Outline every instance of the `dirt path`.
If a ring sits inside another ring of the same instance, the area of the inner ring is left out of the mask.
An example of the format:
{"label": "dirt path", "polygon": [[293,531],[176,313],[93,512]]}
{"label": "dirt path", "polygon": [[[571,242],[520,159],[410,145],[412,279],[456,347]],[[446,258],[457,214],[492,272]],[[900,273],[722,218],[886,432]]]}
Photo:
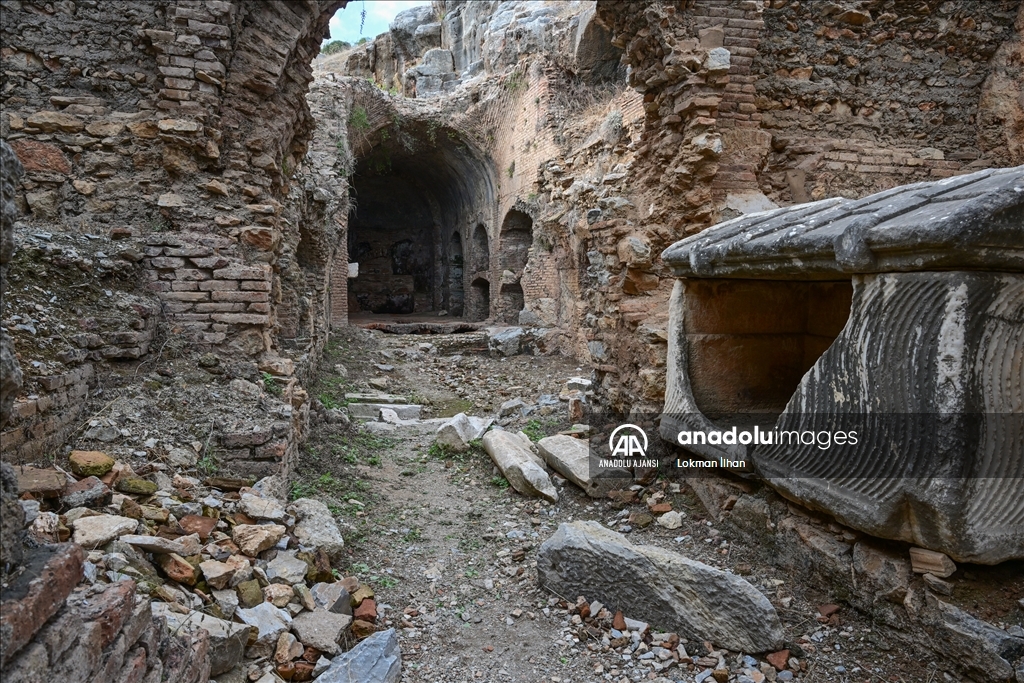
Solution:
{"label": "dirt path", "polygon": [[[351,562],[346,571],[375,587],[380,615],[378,624],[398,628],[403,656],[403,680],[448,683],[459,681],[691,681],[707,667],[685,662],[655,673],[646,661],[587,636],[572,620],[571,608],[577,596],[553,596],[536,588],[536,550],[561,522],[587,518],[628,528],[632,542],[660,545],[721,568],[740,573],[772,599],[785,623],[788,642],[805,635],[815,646],[795,680],[822,681],[908,680],[929,680],[925,664],[887,649],[854,614],[830,627],[816,622],[817,607],[831,597],[792,584],[754,547],[747,547],[711,522],[690,490],[664,481],[654,484],[684,517],[684,527],[669,531],[644,519],[645,506],[590,500],[569,483],[560,484],[558,504],[528,499],[509,489],[480,449],[455,458],[431,448],[437,423],[427,423],[372,434],[339,424],[320,425],[305,448],[291,495],[315,495],[329,504],[342,522]],[[502,359],[487,357],[480,335],[404,336],[354,330],[327,350],[326,371],[315,391],[325,405],[342,403],[345,391],[380,389],[424,400],[435,414],[463,410],[480,415],[492,414],[502,401],[518,396],[533,404],[539,394],[556,394],[577,368],[568,359],[525,356]],[[550,415],[520,419],[505,426],[539,436],[566,428],[564,402]],[[700,658],[709,654],[703,643],[685,643],[687,653]],[[744,665],[741,654],[729,653],[725,662],[738,672]],[[765,667],[770,681],[776,676],[762,658],[753,669]],[[347,378],[329,369],[343,364]]]}

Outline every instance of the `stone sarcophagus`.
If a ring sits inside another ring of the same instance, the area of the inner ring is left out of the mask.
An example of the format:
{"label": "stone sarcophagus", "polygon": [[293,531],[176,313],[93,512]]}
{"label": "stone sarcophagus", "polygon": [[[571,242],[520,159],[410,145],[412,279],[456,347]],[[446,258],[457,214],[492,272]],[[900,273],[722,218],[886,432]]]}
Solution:
{"label": "stone sarcophagus", "polygon": [[665,411],[659,428],[663,439],[719,463],[742,461],[784,496],[830,513],[845,524],[872,535],[909,542],[945,553],[960,561],[992,564],[1024,556],[1024,167],[993,170],[891,189],[859,200],[836,198],[743,216],[671,245],[662,255],[678,277],[672,297]]}

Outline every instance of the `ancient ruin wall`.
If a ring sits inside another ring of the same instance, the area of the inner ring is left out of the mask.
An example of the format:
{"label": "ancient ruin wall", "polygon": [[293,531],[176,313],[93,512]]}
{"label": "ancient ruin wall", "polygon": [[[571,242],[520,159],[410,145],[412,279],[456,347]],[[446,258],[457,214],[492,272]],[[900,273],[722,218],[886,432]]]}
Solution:
{"label": "ancient ruin wall", "polygon": [[[14,407],[14,423],[3,435],[4,451],[21,460],[34,459],[59,447],[76,426],[85,396],[95,388],[96,364],[126,359],[146,362],[168,339],[252,360],[284,381],[296,371],[295,358],[301,375],[325,339],[335,235],[330,226],[331,203],[313,187],[294,187],[289,180],[304,157],[313,124],[304,95],[312,76],[311,64],[331,15],[344,2],[278,3],[183,0],[175,3],[5,2],[1,28],[4,33],[1,130],[27,170],[17,200],[35,244],[24,243],[19,258],[41,278],[56,269],[60,286],[101,288],[123,311],[112,317],[96,299],[71,297],[72,306],[51,315],[45,339],[38,338],[38,320],[17,321],[26,329],[11,329],[30,385]],[[50,233],[88,239],[89,249],[46,243]],[[42,304],[24,298],[4,315],[22,314]],[[280,338],[305,340],[283,349]]]}
{"label": "ancient ruin wall", "polygon": [[[642,134],[632,148],[630,199],[643,210],[624,217],[626,222],[642,220],[641,235],[655,255],[675,241],[723,219],[770,206],[840,195],[855,197],[913,181],[940,178],[984,167],[1019,164],[1019,127],[1021,3],[985,2],[860,3],[842,8],[826,3],[689,1],[645,4],[598,0],[596,17],[610,29],[630,68],[629,85],[643,96],[645,117]],[[624,405],[642,396],[656,402],[665,385],[659,374],[665,348],[657,334],[668,293],[664,270],[656,258],[639,296],[607,289],[597,296],[591,310],[621,311],[614,323],[594,330],[606,352],[604,385],[612,401]],[[612,241],[628,234],[624,226],[601,241],[606,255],[613,253]]]}

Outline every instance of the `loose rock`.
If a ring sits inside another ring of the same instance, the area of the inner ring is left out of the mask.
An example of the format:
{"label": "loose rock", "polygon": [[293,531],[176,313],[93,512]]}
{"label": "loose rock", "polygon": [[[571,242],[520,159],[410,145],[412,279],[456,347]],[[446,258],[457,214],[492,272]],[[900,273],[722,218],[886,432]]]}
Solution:
{"label": "loose rock", "polygon": [[522,494],[530,496],[539,496],[551,502],[558,501],[558,494],[546,472],[535,461],[535,456],[524,446],[519,438],[504,431],[490,431],[483,438],[484,448],[512,486]]}
{"label": "loose rock", "polygon": [[[610,606],[626,607],[657,623],[672,627],[688,637],[702,638],[732,650],[760,653],[777,647],[782,643],[783,631],[777,614],[768,599],[742,578],[655,546],[634,546],[625,537],[594,522],[573,522],[560,525],[556,533],[543,544],[538,553],[538,578],[540,585],[562,595],[585,595]],[[610,565],[616,568],[610,575],[606,570]]]}

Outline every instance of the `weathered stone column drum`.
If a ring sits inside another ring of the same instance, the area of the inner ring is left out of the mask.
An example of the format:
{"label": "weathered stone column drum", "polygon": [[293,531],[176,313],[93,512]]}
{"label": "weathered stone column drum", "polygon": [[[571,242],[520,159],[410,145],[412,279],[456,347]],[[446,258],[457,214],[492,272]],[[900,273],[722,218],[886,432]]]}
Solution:
{"label": "weathered stone column drum", "polygon": [[[1024,167],[981,172],[895,188],[859,200],[831,199],[743,216],[671,245],[662,255],[678,278],[672,298],[666,400],[661,426],[661,437],[676,444],[679,432],[758,428],[762,442],[686,446],[701,456],[744,460],[783,496],[831,514],[846,525],[878,537],[905,541],[946,553],[958,561],[993,564],[1024,555]],[[841,445],[835,434],[857,432],[856,443],[845,436]]]}

